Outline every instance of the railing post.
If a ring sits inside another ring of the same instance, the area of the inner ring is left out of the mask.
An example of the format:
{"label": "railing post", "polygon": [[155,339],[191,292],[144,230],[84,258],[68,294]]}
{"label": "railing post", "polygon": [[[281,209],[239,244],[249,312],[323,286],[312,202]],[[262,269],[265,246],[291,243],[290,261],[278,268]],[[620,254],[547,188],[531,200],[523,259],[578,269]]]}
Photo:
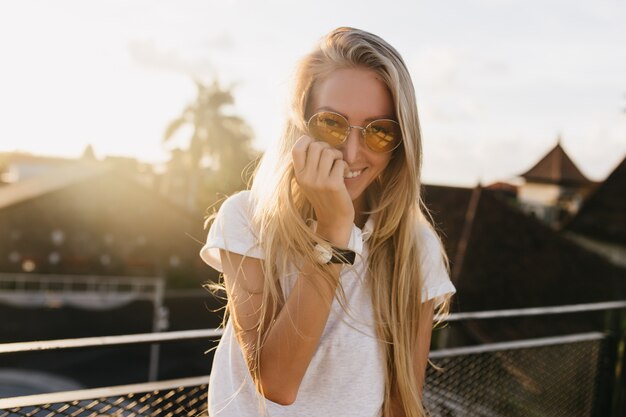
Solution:
{"label": "railing post", "polygon": [[597,416],[602,416],[621,417],[626,415],[626,377],[624,371],[624,360],[626,344],[626,317],[624,309],[608,310],[606,314],[606,327],[607,331],[606,344],[606,361],[603,367],[603,375],[599,384]]}
{"label": "railing post", "polygon": [[[164,290],[165,284],[162,277],[157,278],[159,279],[155,279],[155,291],[153,297],[153,306],[154,310],[153,317],[153,332],[160,332],[167,329],[168,324],[165,322],[164,317],[165,307],[163,306]],[[152,382],[158,380],[158,372],[160,352],[160,343],[153,343],[150,348],[150,355],[148,376],[148,380]]]}

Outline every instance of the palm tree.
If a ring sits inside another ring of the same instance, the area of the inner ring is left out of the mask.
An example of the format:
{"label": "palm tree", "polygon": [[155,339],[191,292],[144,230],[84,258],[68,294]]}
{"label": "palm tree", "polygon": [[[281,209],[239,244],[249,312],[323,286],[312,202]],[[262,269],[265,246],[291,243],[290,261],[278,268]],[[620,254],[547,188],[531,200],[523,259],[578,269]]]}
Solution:
{"label": "palm tree", "polygon": [[196,209],[198,205],[199,181],[201,171],[206,160],[210,161],[210,166],[218,173],[217,180],[213,182],[214,191],[225,193],[231,192],[242,187],[241,170],[254,159],[250,144],[253,135],[251,129],[241,117],[223,112],[226,108],[235,104],[231,89],[223,89],[216,80],[208,86],[196,80],[197,96],[194,102],[188,105],[183,111],[180,116],[170,122],[164,134],[164,142],[170,141],[175,133],[184,126],[191,125],[193,130],[185,158],[189,175],[188,193],[186,205],[191,209]]}

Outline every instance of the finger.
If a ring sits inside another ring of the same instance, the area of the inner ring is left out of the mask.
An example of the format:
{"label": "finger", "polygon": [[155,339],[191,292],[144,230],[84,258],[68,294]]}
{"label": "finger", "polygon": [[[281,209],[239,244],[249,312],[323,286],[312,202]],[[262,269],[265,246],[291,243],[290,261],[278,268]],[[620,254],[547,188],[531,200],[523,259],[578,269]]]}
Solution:
{"label": "finger", "polygon": [[315,141],[310,143],[307,149],[305,175],[310,176],[310,178],[316,178],[320,159],[321,153],[324,148],[330,146],[327,144],[319,141]]}
{"label": "finger", "polygon": [[331,180],[336,181],[340,181],[343,185],[344,174],[347,168],[347,163],[342,159],[335,159],[330,174],[330,176]]}
{"label": "finger", "polygon": [[322,150],[318,167],[318,180],[325,180],[329,178],[331,171],[336,160],[342,160],[343,156],[342,152],[336,149],[329,147],[327,147]]}
{"label": "finger", "polygon": [[292,148],[292,157],[294,169],[295,173],[301,173],[304,169],[306,164],[307,152],[308,146],[314,141],[310,136],[303,135],[296,141]]}

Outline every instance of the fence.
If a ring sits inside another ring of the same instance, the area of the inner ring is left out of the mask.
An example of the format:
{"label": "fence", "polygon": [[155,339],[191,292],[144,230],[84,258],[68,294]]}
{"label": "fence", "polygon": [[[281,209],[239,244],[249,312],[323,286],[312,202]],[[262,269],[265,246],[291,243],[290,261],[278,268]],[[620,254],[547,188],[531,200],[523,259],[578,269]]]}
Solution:
{"label": "fence", "polygon": [[509,417],[548,416],[593,416],[599,394],[600,372],[600,359],[603,353],[605,336],[600,332],[580,335],[532,340],[512,343],[500,343],[470,348],[453,349],[433,352],[430,359],[446,370],[440,374],[431,367],[428,371],[425,400],[433,414],[439,416],[505,416]]}
{"label": "fence", "polygon": [[[155,333],[167,328],[167,310],[163,305],[165,282],[162,277],[148,277],[69,275],[18,273],[0,273],[0,303],[22,307],[29,307],[45,305],[67,305],[89,310],[105,310],[124,305],[137,300],[147,300],[151,302],[154,310],[152,328]],[[148,380],[153,381],[157,379],[159,355],[159,345],[155,344],[150,347],[149,370]]]}
{"label": "fence", "polygon": [[[429,366],[426,377],[424,400],[432,416],[448,417],[465,416],[504,416],[508,417],[557,416],[570,417],[583,416],[614,417],[626,415],[624,404],[624,378],[621,372],[624,350],[624,313],[626,302],[614,302],[558,307],[454,314],[449,317],[450,322],[497,319],[512,317],[544,316],[588,312],[604,312],[607,318],[607,328],[602,332],[593,332],[564,336],[539,338],[510,342],[493,343],[431,351],[430,358],[442,371]],[[206,403],[208,376],[115,387],[0,399],[0,417],[29,416],[64,416],[83,417],[112,416],[125,417],[138,416],[171,417],[180,416],[197,417],[206,416]],[[213,337],[219,336],[220,332],[216,330],[193,331],[42,342],[31,342],[0,345],[0,354],[29,351],[136,343],[150,343]]]}

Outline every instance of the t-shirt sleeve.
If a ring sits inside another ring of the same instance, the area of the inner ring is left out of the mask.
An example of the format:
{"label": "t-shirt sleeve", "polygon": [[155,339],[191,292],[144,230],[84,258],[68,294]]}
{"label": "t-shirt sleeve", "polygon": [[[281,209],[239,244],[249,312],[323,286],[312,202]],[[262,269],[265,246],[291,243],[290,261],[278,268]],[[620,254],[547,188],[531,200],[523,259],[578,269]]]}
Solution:
{"label": "t-shirt sleeve", "polygon": [[432,228],[422,223],[420,227],[422,247],[420,248],[421,268],[423,278],[422,295],[422,302],[434,299],[436,308],[445,300],[446,296],[453,294],[456,290],[449,277],[444,261],[441,250],[441,243]]}
{"label": "t-shirt sleeve", "polygon": [[249,191],[243,191],[228,198],[221,206],[209,230],[206,242],[200,252],[201,258],[209,265],[220,272],[223,272],[219,250],[221,249],[254,258],[263,259],[264,253],[258,242],[258,235],[252,225],[253,206],[251,200],[251,195]]}

